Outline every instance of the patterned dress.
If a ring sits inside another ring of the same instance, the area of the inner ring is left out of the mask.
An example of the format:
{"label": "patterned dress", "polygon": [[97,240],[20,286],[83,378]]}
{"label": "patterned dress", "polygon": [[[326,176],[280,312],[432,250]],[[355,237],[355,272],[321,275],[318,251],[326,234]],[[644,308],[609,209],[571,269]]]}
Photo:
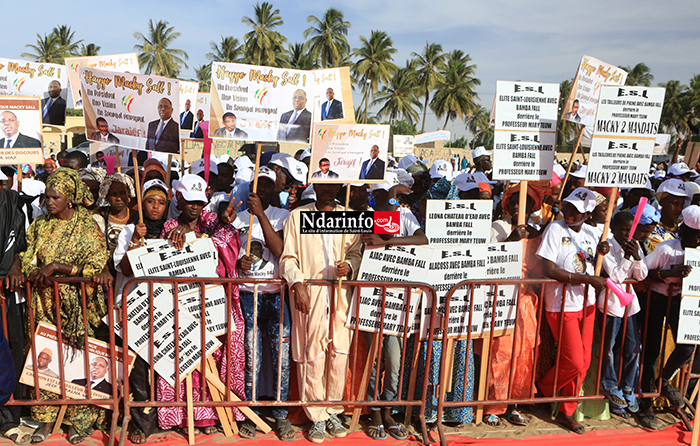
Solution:
{"label": "patterned dress", "polygon": [[[239,248],[239,238],[236,230],[233,226],[221,223],[217,214],[202,210],[195,230],[210,237],[218,251],[220,261],[216,271],[220,277],[237,278],[236,265]],[[244,330],[238,329],[233,331],[227,342],[220,338],[224,346],[213,354],[222,381],[226,383],[227,372],[230,376],[231,391],[241,399],[245,399],[244,379],[245,375]],[[162,407],[157,410],[160,428],[167,429],[176,426],[183,427],[187,426],[186,407]],[[195,427],[213,426],[218,419],[215,409],[206,407],[194,407]],[[233,286],[232,291],[231,313],[236,327],[244,327],[244,320],[240,306],[238,286]],[[175,401],[175,389],[159,376],[157,384],[157,401]],[[193,394],[193,401],[202,401],[201,386],[201,374],[195,370],[192,374]],[[163,239],[170,230],[180,225],[177,217],[166,221],[161,234]],[[186,387],[183,379],[180,383],[180,401],[186,401]],[[234,414],[237,420],[241,421],[245,419],[242,413],[234,408]],[[227,349],[230,349],[231,365],[227,364]],[[211,395],[208,390],[203,400],[212,401]]]}

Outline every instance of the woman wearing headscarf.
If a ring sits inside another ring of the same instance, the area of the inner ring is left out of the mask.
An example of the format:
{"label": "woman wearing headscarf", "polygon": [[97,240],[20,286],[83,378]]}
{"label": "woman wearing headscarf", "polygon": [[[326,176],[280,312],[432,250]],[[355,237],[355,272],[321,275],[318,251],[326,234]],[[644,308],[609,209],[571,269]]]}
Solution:
{"label": "woman wearing headscarf", "polygon": [[45,183],[47,179],[56,169],[56,165],[55,161],[50,158],[46,158],[44,162],[43,167],[43,172],[37,175],[34,179],[41,181]]}
{"label": "woman wearing headscarf", "polygon": [[[94,277],[103,270],[108,256],[105,242],[95,222],[84,206],[92,204],[92,197],[75,170],[60,167],[47,180],[45,202],[47,212],[32,223],[27,232],[27,250],[20,255],[22,272],[33,285],[31,304],[35,320],[55,324],[59,310],[64,338],[69,345],[76,348],[83,348],[85,334],[94,337],[95,332],[106,312],[106,304],[97,287],[86,282],[85,289],[87,316],[87,326],[83,322],[80,284],[59,284],[60,308],[54,308],[54,286],[47,281],[51,277]],[[94,423],[104,420],[105,410],[95,406],[69,405],[66,411],[66,419],[72,424],[69,431],[69,441],[76,445],[92,433]],[[37,443],[46,439],[50,434],[60,406],[31,406],[32,418],[42,424],[33,435],[32,442]],[[61,398],[58,394],[41,390],[41,397],[48,400]]]}
{"label": "woman wearing headscarf", "polygon": [[114,265],[112,259],[116,247],[119,234],[122,230],[132,219],[129,206],[130,200],[136,196],[133,180],[127,175],[120,173],[115,173],[106,177],[100,186],[99,195],[99,200],[106,200],[108,207],[94,214],[93,217],[97,223],[107,244],[109,251],[109,258],[108,265],[111,273],[115,275]]}
{"label": "woman wearing headscarf", "polygon": [[88,167],[79,169],[78,172],[81,179],[85,184],[92,196],[94,201],[92,205],[86,208],[92,213],[96,212],[99,207],[99,189],[106,176],[106,170],[102,168]]}
{"label": "woman wearing headscarf", "polygon": [[[219,260],[217,272],[220,277],[237,278],[236,268],[239,248],[239,239],[238,232],[231,224],[235,219],[235,211],[229,206],[220,220],[217,214],[202,209],[207,203],[206,190],[207,186],[203,179],[197,175],[188,174],[183,177],[176,187],[176,197],[181,213],[179,217],[170,219],[165,222],[161,237],[170,240],[180,249],[184,246],[186,234],[193,232],[197,238],[205,236],[210,237],[218,252]],[[213,355],[223,382],[227,382],[226,374],[230,375],[231,389],[239,398],[245,399],[244,381],[245,369],[244,330],[232,331],[230,338],[223,343],[225,347],[216,351]],[[158,418],[161,428],[171,428],[175,426],[182,428],[187,426],[186,411],[184,407],[160,407],[158,411]],[[214,409],[210,407],[194,407],[194,423],[205,435],[216,432],[215,422],[218,418]],[[234,285],[231,289],[231,315],[236,327],[244,327],[245,325],[240,305],[238,287]],[[159,401],[175,401],[175,389],[159,376],[157,384],[157,397]],[[193,397],[195,401],[211,400],[209,392],[202,399],[201,390],[201,375],[195,370],[192,374]],[[185,384],[182,380],[179,391],[182,401],[186,398]],[[245,419],[241,412],[234,408],[235,418],[240,421]],[[230,351],[231,364],[226,363]]]}

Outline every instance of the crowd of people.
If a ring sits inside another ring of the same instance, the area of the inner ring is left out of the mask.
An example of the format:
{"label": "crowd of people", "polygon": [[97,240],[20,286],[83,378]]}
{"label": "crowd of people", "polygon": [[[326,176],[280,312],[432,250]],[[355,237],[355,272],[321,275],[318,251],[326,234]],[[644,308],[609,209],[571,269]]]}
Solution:
{"label": "crowd of people", "polygon": [[[628,419],[636,412],[641,426],[659,428],[651,400],[638,398],[639,393],[657,390],[675,407],[684,406],[683,396],[671,382],[679,369],[692,360],[693,346],[678,344],[657,371],[665,320],[676,335],[680,308],[680,282],[692,269],[683,265],[684,249],[700,245],[700,174],[683,163],[653,166],[646,185],[611,194],[612,188],[584,188],[587,165],[573,165],[569,177],[563,165],[556,163],[551,181],[530,182],[525,192],[517,182],[492,181],[490,153],[481,146],[472,152],[473,162],[436,160],[429,165],[413,155],[387,160],[383,183],[343,185],[335,183],[307,183],[311,150],[290,154],[267,152],[262,154],[254,193],[255,163],[247,156],[210,158],[207,172],[204,158],[195,162],[180,176],[181,168],[156,155],[141,164],[108,175],[99,156],[91,165],[86,154],[73,150],[32,169],[0,166],[0,276],[4,276],[8,338],[17,380],[24,366],[29,336],[28,311],[36,322],[59,323],[68,346],[83,349],[85,336],[108,341],[106,290],[113,285],[115,306],[126,300],[124,286],[134,275],[127,254],[145,239],[165,239],[181,250],[188,235],[210,238],[217,251],[219,277],[271,281],[231,287],[231,319],[239,329],[222,338],[214,359],[222,381],[242,400],[260,399],[261,377],[271,375],[273,397],[286,401],[296,381],[306,417],[312,422],[307,438],[317,444],[329,437],[345,437],[344,406],[313,405],[313,401],[341,401],[346,394],[353,330],[346,326],[353,288],[345,285],[337,293],[326,286],[308,286],[308,279],[355,279],[366,247],[389,245],[425,245],[426,200],[431,199],[494,200],[490,242],[522,241],[524,248],[523,277],[556,279],[558,285],[520,287],[515,334],[494,338],[488,365],[488,399],[529,398],[531,394],[577,396],[590,367],[596,321],[606,314],[600,388],[615,415]],[[413,394],[401,373],[414,348],[420,350],[417,383],[427,374],[432,387],[424,404],[427,422],[472,422],[471,407],[448,407],[437,420],[440,341],[416,341],[404,347],[402,337],[366,333],[366,345],[380,342],[382,355],[369,380],[366,398],[393,401]],[[301,212],[343,210],[348,186],[351,210],[400,211],[399,235],[300,234]],[[17,429],[22,411],[19,406],[0,407],[0,432],[18,444],[41,443],[52,433],[60,406],[36,405],[29,409],[38,429],[29,437]],[[186,407],[132,408],[129,441],[143,444],[156,429],[187,429]],[[453,380],[444,398],[455,401],[474,398],[476,343],[456,339],[451,363]],[[158,402],[187,398],[184,381],[177,390],[163,378],[149,379],[150,365],[138,356],[128,377],[134,401],[149,401],[152,383]],[[97,406],[71,404],[66,411],[69,442],[77,445],[109,419],[108,411]],[[367,435],[374,440],[408,438],[409,430],[393,418],[401,407],[371,406]],[[528,416],[517,406],[488,405],[484,421],[491,426],[528,425]],[[650,298],[642,292],[626,305],[606,289],[606,277],[621,285],[627,279],[652,282]],[[194,407],[194,425],[201,434],[217,433],[218,415],[213,407]],[[297,435],[286,408],[277,404],[272,412],[278,438],[291,441]],[[578,403],[565,401],[559,409],[558,421],[575,433],[584,433],[586,428],[572,417]],[[235,409],[241,437],[256,438],[256,425]],[[192,372],[194,401],[211,400],[209,392],[202,393],[201,374]],[[615,200],[608,240],[601,240],[610,199]],[[54,285],[50,278],[83,277],[92,282]],[[52,361],[51,352],[41,351],[37,365],[39,374]],[[25,398],[30,390],[17,383],[14,397]],[[61,395],[41,389],[42,400],[58,399]],[[537,309],[543,303],[546,323],[537,324]],[[595,273],[596,257],[603,256],[603,272]],[[31,285],[30,308],[26,303],[26,283]],[[285,279],[289,293],[271,279]],[[527,193],[525,209],[520,208],[520,194]],[[642,216],[633,232],[634,215]],[[523,212],[526,224],[517,224]],[[554,343],[559,352],[554,362]]]}

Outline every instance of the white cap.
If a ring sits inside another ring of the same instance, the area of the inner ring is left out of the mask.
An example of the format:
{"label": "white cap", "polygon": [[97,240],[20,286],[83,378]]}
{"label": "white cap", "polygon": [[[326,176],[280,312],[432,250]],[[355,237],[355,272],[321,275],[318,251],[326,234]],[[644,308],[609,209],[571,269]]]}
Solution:
{"label": "white cap", "polygon": [[181,193],[184,200],[189,201],[209,202],[205,193],[207,186],[203,179],[197,175],[193,174],[185,174],[176,186],[176,192]]}
{"label": "white cap", "polygon": [[158,152],[151,152],[151,159],[155,159],[159,161],[160,162],[162,166],[166,166],[168,162],[168,155],[164,153]]}
{"label": "white cap", "polygon": [[486,150],[484,146],[479,146],[472,151],[472,160],[476,160],[478,158],[482,156],[489,156],[492,154]]}
{"label": "white cap", "polygon": [[461,173],[454,178],[454,184],[459,191],[464,191],[464,192],[475,189],[479,189],[480,187],[477,181],[473,175],[469,173]]}
{"label": "white cap", "polygon": [[[198,175],[200,173],[205,171],[204,159],[200,159],[194,162],[193,162],[190,168],[190,173],[194,175]],[[218,175],[218,169],[217,165],[215,161],[210,160],[210,173]]]}
{"label": "white cap", "polygon": [[452,180],[452,176],[453,170],[452,165],[448,162],[444,160],[437,160],[433,162],[430,168],[430,175],[432,179],[445,177],[449,180]]}
{"label": "white cap", "polygon": [[0,181],[8,180],[8,178],[4,173],[4,171],[3,173],[1,169],[0,171]]}
{"label": "white cap", "polygon": [[580,213],[584,213],[591,212],[595,209],[596,205],[596,198],[593,192],[583,187],[580,187],[571,192],[571,194],[567,197],[563,201],[573,204]]}
{"label": "white cap", "polygon": [[22,180],[22,194],[29,197],[36,197],[45,193],[45,183],[41,181],[27,178]]}
{"label": "white cap", "polygon": [[244,168],[236,172],[234,182],[232,186],[243,183],[253,181],[254,175],[253,169],[248,168]]}
{"label": "white cap", "polygon": [[699,185],[695,182],[685,182],[684,186],[686,186],[688,192],[688,196],[691,197],[699,193],[700,193],[700,185]]}
{"label": "white cap", "polygon": [[579,169],[574,172],[570,172],[570,176],[582,179],[586,178],[587,171],[587,167],[586,165],[582,165]]}
{"label": "white cap", "polygon": [[683,220],[683,224],[695,230],[700,230],[700,207],[696,205],[691,205],[682,210],[682,214]]}
{"label": "white cap", "polygon": [[219,164],[224,163],[228,163],[231,158],[230,155],[226,154],[222,154],[224,155],[220,155],[217,159],[216,157],[216,163]]}
{"label": "white cap", "polygon": [[371,184],[370,190],[373,191],[381,189],[382,190],[388,191],[394,186],[400,184],[398,177],[396,173],[392,171],[386,171],[385,174],[385,183],[375,183]]}
{"label": "white cap", "polygon": [[154,187],[158,187],[162,189],[166,194],[167,196],[168,189],[165,183],[161,180],[156,178],[157,179],[152,179],[148,181],[143,185],[142,192],[142,198],[145,197],[146,192],[150,189]]}
{"label": "white cap", "polygon": [[307,158],[311,157],[311,148],[308,148],[304,150],[304,151],[300,156],[300,161],[301,161]]}
{"label": "white cap", "polygon": [[566,169],[564,169],[562,165],[556,162],[555,162],[553,166],[553,172],[562,180],[566,173]]}
{"label": "white cap", "polygon": [[690,170],[688,166],[684,162],[680,162],[671,165],[668,170],[668,175],[675,176],[680,176],[690,172]]}
{"label": "white cap", "polygon": [[402,169],[394,169],[392,172],[396,174],[399,182],[407,187],[411,188],[413,185],[415,181],[412,175],[407,172],[406,170]]}
{"label": "white cap", "polygon": [[271,169],[266,166],[260,166],[258,173],[258,178],[260,178],[265,177],[271,179],[274,184],[276,180],[276,173]]}
{"label": "white cap", "polygon": [[656,179],[661,179],[665,178],[666,174],[666,172],[662,170],[656,170],[654,173],[653,177]]}
{"label": "white cap", "polygon": [[692,197],[689,193],[688,189],[684,181],[676,178],[670,178],[661,183],[657,191],[657,196],[663,193],[667,193],[671,195],[682,197]]}
{"label": "white cap", "polygon": [[283,168],[292,176],[292,180],[299,185],[302,185],[306,183],[306,177],[308,173],[308,169],[305,164],[295,160],[291,155],[284,153],[276,153],[271,156],[270,164],[274,164]]}
{"label": "white cap", "polygon": [[316,200],[316,196],[315,192],[313,188],[313,184],[309,184],[304,190],[302,193],[301,200]]}
{"label": "white cap", "polygon": [[418,159],[415,155],[411,154],[409,154],[401,158],[397,165],[397,167],[402,169],[407,170],[407,168],[414,164]]}
{"label": "white cap", "polygon": [[234,161],[234,168],[235,166],[238,172],[239,172],[245,168],[248,168],[254,170],[254,164],[250,159],[248,156],[244,155],[239,157]]}

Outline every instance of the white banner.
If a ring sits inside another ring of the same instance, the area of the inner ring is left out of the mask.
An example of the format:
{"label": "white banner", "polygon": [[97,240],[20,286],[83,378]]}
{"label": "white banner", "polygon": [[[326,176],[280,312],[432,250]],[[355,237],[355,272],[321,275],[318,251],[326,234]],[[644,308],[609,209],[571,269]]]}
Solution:
{"label": "white banner", "polygon": [[525,82],[497,81],[493,165],[493,180],[551,180],[555,149],[559,94],[559,84]]}
{"label": "white banner", "polygon": [[660,87],[601,86],[600,97],[593,134],[585,187],[642,187],[646,185],[666,90]]}
{"label": "white banner", "polygon": [[485,244],[490,241],[493,201],[489,200],[427,200],[426,213],[426,228],[425,232],[431,245]]}
{"label": "white banner", "polygon": [[439,131],[415,135],[414,140],[414,145],[424,144],[436,141],[449,141],[451,137],[450,131],[443,130]]}
{"label": "white banner", "polygon": [[67,70],[73,100],[75,109],[83,109],[83,100],[80,86],[81,84],[79,72],[79,67],[84,67],[107,71],[134,73],[136,74],[140,73],[138,58],[136,53],[127,53],[125,54],[90,56],[71,57],[63,59]]}

